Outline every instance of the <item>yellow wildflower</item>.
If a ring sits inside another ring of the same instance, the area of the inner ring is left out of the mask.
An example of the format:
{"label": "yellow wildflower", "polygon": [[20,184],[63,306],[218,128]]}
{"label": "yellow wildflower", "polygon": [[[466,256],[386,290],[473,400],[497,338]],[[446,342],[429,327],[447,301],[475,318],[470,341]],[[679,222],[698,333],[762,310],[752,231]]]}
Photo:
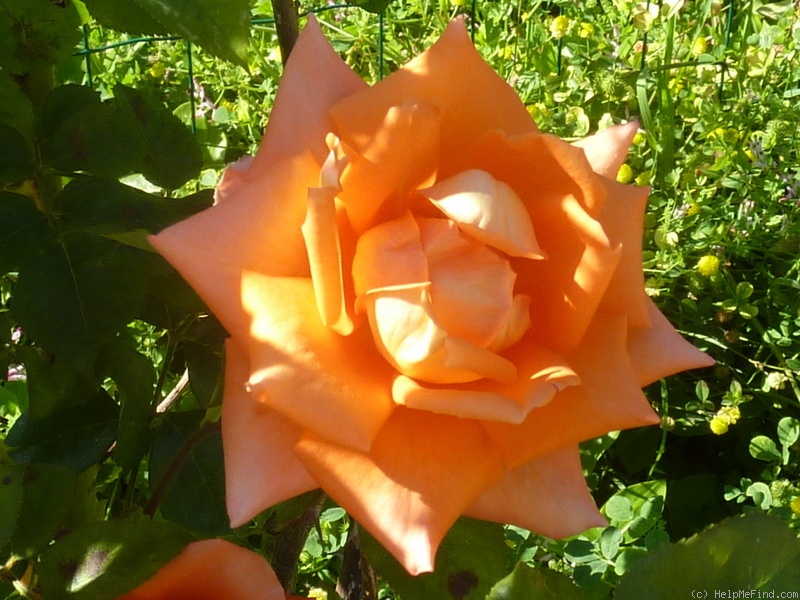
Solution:
{"label": "yellow wildflower", "polygon": [[550,26],[550,31],[555,39],[561,39],[566,35],[568,30],[570,26],[570,22],[569,18],[564,15],[561,15],[554,18]]}
{"label": "yellow wildflower", "polygon": [[719,271],[720,261],[716,256],[711,255],[707,255],[700,258],[696,267],[700,274],[706,276],[711,276],[715,274]]}
{"label": "yellow wildflower", "polygon": [[729,425],[728,421],[723,418],[718,417],[714,417],[710,423],[710,428],[712,432],[716,435],[722,435],[726,433],[729,429]]}
{"label": "yellow wildflower", "polygon": [[619,183],[626,184],[630,183],[634,178],[634,174],[632,169],[627,163],[623,163],[618,171],[616,179]]}

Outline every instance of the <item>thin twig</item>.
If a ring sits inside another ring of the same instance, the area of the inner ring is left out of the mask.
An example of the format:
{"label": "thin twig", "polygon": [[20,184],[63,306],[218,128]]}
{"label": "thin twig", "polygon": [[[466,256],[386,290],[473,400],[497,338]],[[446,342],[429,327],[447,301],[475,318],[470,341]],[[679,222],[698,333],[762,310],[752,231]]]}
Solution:
{"label": "thin twig", "polygon": [[219,421],[208,423],[198,430],[186,440],[172,460],[156,486],[143,512],[150,517],[154,515],[173,480],[186,460],[197,447],[210,436],[221,430],[221,423]]}
{"label": "thin twig", "polygon": [[167,411],[175,401],[179,398],[189,381],[189,374],[187,368],[176,385],[165,398],[156,408],[156,413],[162,413]]}

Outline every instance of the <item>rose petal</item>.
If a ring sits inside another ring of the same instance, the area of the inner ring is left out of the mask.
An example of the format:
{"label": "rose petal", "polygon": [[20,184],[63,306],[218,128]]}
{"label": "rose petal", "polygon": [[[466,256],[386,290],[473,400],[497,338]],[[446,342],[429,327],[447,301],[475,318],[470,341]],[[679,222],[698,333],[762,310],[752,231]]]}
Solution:
{"label": "rose petal", "polygon": [[[571,163],[564,157],[569,153],[542,134],[512,137],[494,133],[485,136],[472,151],[469,161],[470,167],[486,170],[496,178],[509,184],[521,198],[530,213],[540,247],[548,258],[542,262],[511,258],[511,265],[517,276],[516,291],[531,296],[531,325],[528,335],[531,339],[560,351],[575,348],[580,342],[607,288],[621,255],[621,249],[610,242],[601,225],[589,212],[582,200],[588,193],[575,180],[583,181],[592,175],[585,160]],[[552,148],[560,148],[562,163],[553,156]],[[595,193],[597,205],[603,192]],[[574,168],[576,172],[567,172],[564,168]]]}
{"label": "rose petal", "polygon": [[593,170],[591,165],[587,159],[584,151],[552,135],[542,135],[541,140],[553,158],[564,172],[568,173],[573,182],[579,187],[580,193],[575,195],[580,199],[581,204],[593,218],[597,218],[606,201],[606,189],[601,185],[601,180]]}
{"label": "rose petal", "polygon": [[595,172],[610,179],[615,179],[620,167],[624,162],[633,139],[639,127],[639,123],[634,121],[626,124],[610,127],[598,132],[592,136],[576,141],[573,145],[583,149],[588,161]]}
{"label": "rose petal", "polygon": [[503,383],[485,379],[455,386],[438,386],[416,381],[408,377],[398,376],[395,380],[392,391],[395,402],[412,408],[465,418],[511,423],[521,423],[533,409],[546,405],[558,391],[579,384],[578,377],[562,358],[546,349],[531,345],[527,345],[508,355],[517,368],[518,376],[513,382]]}
{"label": "rose petal", "polygon": [[[430,185],[435,175],[439,144],[440,110],[413,101],[388,108],[383,120],[371,136],[367,145],[359,149],[360,154],[350,156],[341,178],[341,191],[338,197],[343,203],[355,231],[360,234],[380,222],[400,217],[406,210],[405,201],[407,193],[419,187]],[[338,122],[338,112],[333,112],[338,132],[345,141],[345,146],[349,146]]]}
{"label": "rose petal", "polygon": [[362,453],[337,446],[305,433],[296,446],[296,453],[327,493],[384,545],[412,575],[432,571],[435,552],[445,533],[482,491],[502,479],[503,468],[496,451],[477,423],[450,417],[410,410],[400,407],[392,415],[378,436],[370,453]]}
{"label": "rose petal", "polygon": [[502,523],[509,523],[552,538],[563,538],[578,534],[592,527],[606,526],[607,522],[598,510],[586,484],[583,474],[578,446],[570,446],[539,457],[506,472],[503,481],[483,493],[466,512],[466,516]]}
{"label": "rose petal", "polygon": [[340,100],[369,87],[357,74],[353,72],[333,49],[323,33],[315,17],[309,14],[308,22],[300,34],[294,46],[284,71],[266,130],[256,158],[256,170],[267,169],[275,162],[285,157],[304,153],[310,150],[318,164],[322,164],[328,152],[324,136],[334,128],[328,110]]}
{"label": "rose petal", "polygon": [[354,325],[352,316],[348,310],[352,305],[352,300],[348,302],[348,295],[345,290],[345,280],[352,280],[343,276],[344,262],[340,232],[347,227],[345,211],[337,211],[335,198],[336,190],[329,187],[323,188],[309,188],[306,218],[301,229],[305,241],[317,306],[323,323],[341,335],[348,335],[353,331]]}
{"label": "rose petal", "polygon": [[508,316],[502,327],[497,331],[493,340],[488,344],[487,349],[496,352],[507,348],[518,342],[524,335],[531,325],[530,312],[531,297],[523,294],[517,294],[513,296],[512,303]]}
{"label": "rose petal", "polygon": [[463,20],[455,19],[433,46],[369,89],[352,95],[338,104],[332,111],[339,135],[357,150],[366,147],[390,108],[401,104],[409,98],[428,104],[440,110],[442,114],[439,154],[439,177],[443,179],[451,176],[462,169],[464,154],[484,132],[497,129],[513,134],[537,131],[535,124],[514,90],[486,64],[470,40]]}
{"label": "rose petal", "polygon": [[153,577],[118,600],[241,600],[245,598],[252,600],[285,600],[285,594],[275,574],[264,558],[253,552],[227,541],[219,539],[209,539],[191,543],[174,559],[162,567]]}
{"label": "rose petal", "polygon": [[272,275],[308,276],[309,268],[300,227],[305,217],[307,188],[316,184],[320,166],[307,154],[273,165],[270,170],[239,184],[235,196],[226,196],[225,201],[174,225],[148,238],[153,247],[171,263],[202,298],[231,334],[242,340],[247,339],[250,323],[240,304],[241,271],[250,270]]}
{"label": "rose petal", "polygon": [[240,526],[268,507],[318,487],[314,481],[293,453],[293,447],[300,434],[299,428],[276,412],[258,401],[245,390],[245,384],[250,373],[246,352],[229,339],[226,343],[226,365],[224,394],[222,406],[222,428],[227,508],[232,527]]}
{"label": "rose petal", "polygon": [[428,188],[419,191],[426,197],[448,217],[473,238],[500,250],[509,255],[535,259],[543,257],[536,241],[533,226],[529,215],[522,202],[510,186],[495,179],[487,172],[473,169],[461,172]]}
{"label": "rose petal", "polygon": [[234,162],[227,165],[219,182],[214,191],[214,204],[225,201],[225,199],[236,195],[237,191],[247,180],[247,173],[254,163],[255,159],[253,156],[245,155]]}
{"label": "rose petal", "polygon": [[546,406],[532,410],[523,424],[513,426],[500,423],[484,422],[484,427],[502,453],[507,466],[518,466],[540,456],[611,431],[659,423],[660,419],[641,391],[637,374],[631,365],[626,344],[627,321],[623,315],[601,313],[596,315],[579,347],[564,357],[580,379],[581,385],[560,391]]}
{"label": "rose petal", "polygon": [[648,298],[646,302],[652,324],[651,328],[634,329],[629,332],[627,345],[633,367],[637,377],[638,385],[645,386],[664,377],[689,369],[713,366],[715,362],[713,358],[697,349],[680,335],[658,309],[654,303]]}
{"label": "rose petal", "polygon": [[499,355],[451,335],[437,323],[433,317],[428,285],[380,289],[367,295],[365,302],[370,325],[376,345],[387,361],[399,371],[413,378],[433,383],[461,383],[486,377],[503,382],[511,382],[516,376],[516,369],[513,364]]}
{"label": "rose petal", "polygon": [[252,373],[249,380],[250,390],[257,399],[296,423],[336,443],[365,450],[370,448],[375,437],[394,407],[390,390],[394,372],[373,346],[370,334],[366,327],[356,329],[352,335],[343,338],[322,324],[317,308],[311,281],[306,278],[277,278],[246,272],[242,276],[242,301],[244,309],[253,317],[249,350]]}
{"label": "rose petal", "polygon": [[600,310],[607,312],[623,312],[628,316],[628,327],[647,327],[651,325],[647,304],[647,296],[644,290],[644,275],[642,267],[642,242],[644,231],[644,214],[649,193],[649,188],[622,185],[606,178],[603,183],[608,190],[608,199],[600,215],[599,220],[612,243],[622,245],[622,255],[600,304]]}
{"label": "rose petal", "polygon": [[401,217],[381,224],[372,228],[358,238],[352,271],[356,296],[360,298],[372,290],[391,287],[425,284],[429,282],[427,259],[424,253],[418,224],[411,214],[407,212]]}
{"label": "rose petal", "polygon": [[487,247],[471,240],[462,234],[453,222],[445,219],[418,219],[421,242],[427,259],[433,316],[437,323],[451,335],[483,348],[498,340],[510,325],[509,321],[512,317],[513,292],[516,275],[511,269],[509,263]]}

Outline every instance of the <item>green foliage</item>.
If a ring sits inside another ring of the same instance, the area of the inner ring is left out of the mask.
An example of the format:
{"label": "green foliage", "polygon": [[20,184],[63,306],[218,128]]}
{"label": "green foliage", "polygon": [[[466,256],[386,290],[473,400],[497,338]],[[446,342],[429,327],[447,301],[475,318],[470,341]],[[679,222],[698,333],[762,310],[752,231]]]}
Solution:
{"label": "green foliage", "polygon": [[507,557],[502,527],[496,524],[462,518],[447,533],[440,546],[436,559],[436,569],[434,573],[426,573],[413,577],[375,540],[367,533],[361,530],[361,538],[366,554],[375,568],[404,600],[423,600],[427,598],[438,598],[449,600],[468,600],[485,598],[495,584],[505,573]]}
{"label": "green foliage", "polygon": [[622,600],[645,597],[669,599],[687,595],[700,590],[762,590],[775,593],[796,591],[797,583],[800,579],[800,541],[792,530],[780,520],[760,514],[751,514],[743,517],[733,518],[678,544],[663,547],[639,563],[617,588],[616,597]]}
{"label": "green foliage", "polygon": [[[310,596],[314,587],[334,600],[346,553],[359,546],[378,574],[379,598],[479,598],[521,600],[545,598],[688,597],[693,589],[795,590],[798,573],[800,397],[800,177],[797,172],[800,113],[800,14],[792,2],[757,2],[734,7],[713,1],[651,3],[652,13],[630,0],[591,0],[585,3],[479,2],[469,23],[479,51],[519,94],[543,131],[573,139],[620,121],[637,119],[643,125],[620,176],[653,188],[645,228],[644,257],[647,293],[690,340],[713,355],[718,366],[657,383],[645,390],[663,418],[661,427],[612,434],[581,444],[584,474],[609,524],[559,542],[516,527],[461,520],[447,535],[437,557],[437,572],[412,578],[340,508],[313,493],[282,504],[233,532],[227,527],[219,422],[224,330],[184,281],[149,246],[146,236],[209,206],[224,164],[256,150],[282,73],[271,4],[265,1],[179,0],[0,0],[0,435],[0,564],[0,597],[114,599],[154,573],[196,534],[225,536],[276,559],[287,546],[296,547],[295,593]],[[370,0],[349,8],[327,7],[317,15],[337,51],[367,80],[376,81],[434,42],[449,19],[472,8],[467,0]],[[182,38],[142,40],[127,34]]]}

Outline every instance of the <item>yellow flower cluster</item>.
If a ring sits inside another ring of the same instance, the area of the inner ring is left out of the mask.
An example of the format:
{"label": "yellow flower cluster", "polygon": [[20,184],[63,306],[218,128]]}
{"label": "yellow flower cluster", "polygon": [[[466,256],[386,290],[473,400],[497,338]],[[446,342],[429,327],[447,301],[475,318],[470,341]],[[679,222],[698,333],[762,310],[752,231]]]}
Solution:
{"label": "yellow flower cluster", "polygon": [[712,419],[710,423],[711,432],[717,435],[722,435],[728,431],[730,425],[734,424],[740,419],[741,415],[739,408],[734,406],[727,406],[721,408]]}
{"label": "yellow flower cluster", "polygon": [[705,255],[699,259],[696,267],[701,275],[710,277],[719,271],[720,261],[718,257],[711,255]]}
{"label": "yellow flower cluster", "polygon": [[619,183],[626,184],[630,183],[634,178],[634,174],[632,169],[627,163],[623,163],[619,169],[616,178]]}
{"label": "yellow flower cluster", "polygon": [[559,39],[563,38],[566,34],[570,26],[570,22],[569,18],[563,15],[561,15],[554,18],[550,26],[550,31],[555,39]]}

